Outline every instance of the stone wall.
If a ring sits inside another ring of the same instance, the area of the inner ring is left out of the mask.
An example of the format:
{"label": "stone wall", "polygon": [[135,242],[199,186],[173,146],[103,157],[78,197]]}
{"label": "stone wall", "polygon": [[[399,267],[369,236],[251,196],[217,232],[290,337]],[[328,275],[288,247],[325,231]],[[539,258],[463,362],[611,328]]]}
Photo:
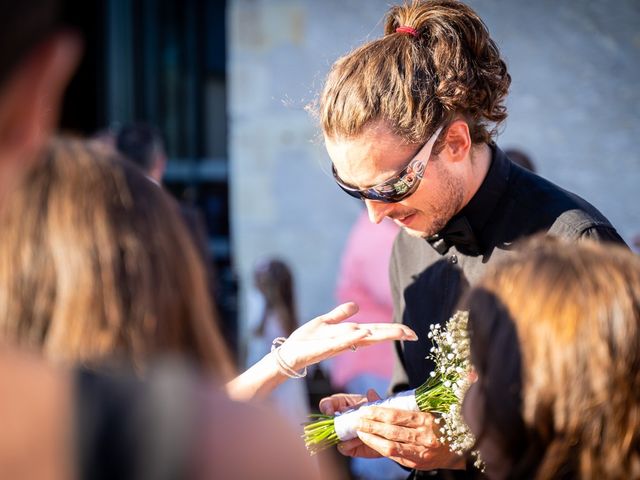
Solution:
{"label": "stone wall", "polygon": [[[258,257],[277,256],[289,262],[296,275],[300,315],[306,320],[329,309],[334,303],[333,291],[340,254],[350,227],[362,205],[342,193],[332,182],[329,165],[315,121],[303,108],[315,99],[332,61],[364,41],[382,35],[382,18],[390,2],[386,0],[230,0],[228,18],[228,76],[229,148],[233,249],[241,287],[241,312],[245,312],[250,273]],[[627,242],[640,230],[640,151],[637,142],[640,137],[640,29],[640,4],[634,0],[620,0],[615,2],[579,1],[478,0],[470,3],[484,19],[508,63],[514,81],[508,103],[510,116],[497,142],[504,147],[517,146],[531,154],[541,174],[564,187],[585,197],[613,221]]]}

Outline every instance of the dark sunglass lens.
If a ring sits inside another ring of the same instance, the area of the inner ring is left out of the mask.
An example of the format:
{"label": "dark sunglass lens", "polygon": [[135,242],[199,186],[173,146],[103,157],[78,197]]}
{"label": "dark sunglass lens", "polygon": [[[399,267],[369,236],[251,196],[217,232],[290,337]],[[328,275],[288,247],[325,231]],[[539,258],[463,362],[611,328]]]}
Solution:
{"label": "dark sunglass lens", "polygon": [[417,182],[406,183],[402,182],[398,182],[394,185],[385,185],[384,187],[374,190],[367,191],[365,196],[373,200],[381,201],[387,203],[396,203],[408,197],[416,190]]}
{"label": "dark sunglass lens", "polygon": [[336,182],[341,189],[350,196],[359,199],[363,199],[363,195],[358,191],[347,188],[340,183],[341,182]]}
{"label": "dark sunglass lens", "polygon": [[362,192],[362,196],[367,199],[387,203],[393,203],[398,201],[396,193],[383,193],[377,192],[370,190]]}
{"label": "dark sunglass lens", "polygon": [[368,191],[362,192],[363,197],[370,200],[374,201],[378,201],[387,202],[386,197],[383,196],[378,194],[377,193],[370,190],[366,190]]}

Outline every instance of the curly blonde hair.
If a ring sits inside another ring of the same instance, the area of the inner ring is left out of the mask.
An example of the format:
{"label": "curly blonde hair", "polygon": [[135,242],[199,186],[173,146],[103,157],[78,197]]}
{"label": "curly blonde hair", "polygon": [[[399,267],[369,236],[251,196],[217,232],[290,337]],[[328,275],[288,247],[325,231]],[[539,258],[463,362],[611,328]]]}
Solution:
{"label": "curly blonde hair", "polygon": [[[358,136],[372,123],[382,121],[398,136],[408,143],[423,143],[440,125],[450,123],[456,115],[462,115],[469,125],[472,143],[490,142],[500,123],[507,118],[504,102],[511,80],[495,42],[491,39],[484,23],[472,9],[460,2],[452,0],[415,1],[408,4],[392,7],[386,16],[384,37],[365,44],[335,62],[328,76],[319,103],[319,116],[324,134],[330,138],[353,138]],[[416,35],[395,31],[400,26],[414,28]]]}

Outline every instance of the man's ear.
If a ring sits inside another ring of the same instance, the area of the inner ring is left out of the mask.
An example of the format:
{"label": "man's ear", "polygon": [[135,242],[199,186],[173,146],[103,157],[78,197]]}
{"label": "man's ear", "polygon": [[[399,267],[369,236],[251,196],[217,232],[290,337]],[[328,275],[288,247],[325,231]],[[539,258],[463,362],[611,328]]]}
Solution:
{"label": "man's ear", "polygon": [[450,124],[446,133],[446,139],[444,148],[447,152],[447,157],[452,161],[460,161],[466,159],[472,145],[468,124],[463,119],[457,119]]}
{"label": "man's ear", "polygon": [[29,162],[43,146],[56,126],[64,91],[78,63],[82,49],[82,42],[76,34],[69,32],[59,32],[38,45],[13,71],[11,75],[7,78],[0,94],[0,169],[3,163]]}

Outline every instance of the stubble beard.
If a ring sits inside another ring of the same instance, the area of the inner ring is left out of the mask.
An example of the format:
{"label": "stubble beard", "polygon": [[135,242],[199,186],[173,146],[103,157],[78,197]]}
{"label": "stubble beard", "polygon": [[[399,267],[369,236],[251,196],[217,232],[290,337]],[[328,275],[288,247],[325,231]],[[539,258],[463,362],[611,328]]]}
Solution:
{"label": "stubble beard", "polygon": [[[408,235],[419,238],[427,238],[441,231],[451,219],[462,209],[464,196],[463,186],[463,182],[459,179],[449,174],[443,176],[444,188],[444,194],[442,199],[439,204],[434,204],[430,205],[428,216],[430,221],[425,230],[415,230],[408,227],[402,227]],[[427,216],[427,211],[422,213]]]}

